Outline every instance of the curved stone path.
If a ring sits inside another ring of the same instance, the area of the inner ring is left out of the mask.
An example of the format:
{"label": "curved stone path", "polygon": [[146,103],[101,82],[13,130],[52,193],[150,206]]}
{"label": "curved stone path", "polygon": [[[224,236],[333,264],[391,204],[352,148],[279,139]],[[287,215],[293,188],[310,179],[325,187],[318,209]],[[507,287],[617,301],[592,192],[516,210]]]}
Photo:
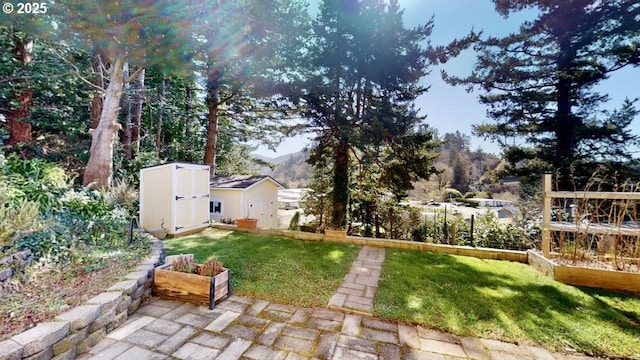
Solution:
{"label": "curved stone path", "polygon": [[495,360],[520,359],[524,360],[589,359],[582,356],[554,354],[540,347],[513,344],[494,340],[458,336],[416,326],[384,322],[368,315],[373,312],[373,301],[385,255],[384,249],[364,246],[327,308],[303,308],[234,295],[219,303],[214,310],[192,304],[155,298],[132,315],[127,322],[107,335],[101,342],[78,358],[82,360],[95,359],[141,360],[150,359],[209,359],[280,360],[317,359],[336,360],[431,359],[444,360],[462,359]]}

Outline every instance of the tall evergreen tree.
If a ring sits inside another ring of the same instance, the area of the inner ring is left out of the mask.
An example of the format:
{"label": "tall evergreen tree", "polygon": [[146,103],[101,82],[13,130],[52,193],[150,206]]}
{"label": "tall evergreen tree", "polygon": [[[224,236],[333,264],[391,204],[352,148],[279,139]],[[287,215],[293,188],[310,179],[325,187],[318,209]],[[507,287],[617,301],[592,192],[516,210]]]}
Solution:
{"label": "tall evergreen tree", "polygon": [[435,154],[431,151],[436,145],[433,134],[428,128],[418,126],[421,120],[412,102],[428,89],[417,82],[427,73],[427,48],[423,45],[432,30],[432,22],[412,29],[405,28],[397,1],[324,0],[314,24],[314,39],[310,46],[307,68],[311,74],[303,85],[302,95],[311,130],[316,132],[315,148],[310,159],[310,164],[323,164],[330,158],[333,165],[332,216],[331,225],[338,228],[346,225],[349,205],[350,159],[355,159],[357,166],[373,165],[381,169],[379,185],[400,196],[412,187],[412,181],[427,177],[435,171],[432,165]]}
{"label": "tall evergreen tree", "polygon": [[286,0],[248,1],[228,1],[223,5],[218,4],[220,16],[201,23],[201,34],[209,40],[201,44],[204,67],[203,71],[206,81],[208,113],[207,136],[204,163],[210,165],[212,176],[216,171],[216,156],[220,147],[218,143],[219,119],[225,116],[232,119],[237,130],[233,135],[239,141],[256,140],[268,146],[276,145],[289,127],[287,123],[292,113],[296,113],[289,102],[283,101],[285,89],[283,83],[296,75],[297,67],[307,36],[309,22],[306,4],[300,0]]}
{"label": "tall evergreen tree", "polygon": [[607,79],[611,73],[626,67],[638,65],[640,58],[640,7],[636,0],[520,0],[516,1],[494,0],[498,12],[505,16],[526,8],[538,9],[540,15],[534,20],[523,23],[518,32],[501,38],[490,37],[477,43],[478,59],[472,74],[465,78],[451,77],[443,73],[445,79],[453,84],[477,85],[482,91],[480,102],[488,106],[487,115],[496,122],[474,126],[477,134],[496,141],[503,147],[505,159],[511,163],[510,173],[521,176],[521,180],[538,180],[541,173],[551,171],[559,174],[558,185],[564,189],[582,185],[597,165],[605,165],[611,170],[621,171],[632,158],[630,148],[638,143],[638,136],[632,134],[628,126],[638,113],[631,101],[626,101],[621,109],[611,112],[602,111],[601,106],[610,98],[596,90],[595,86]]}

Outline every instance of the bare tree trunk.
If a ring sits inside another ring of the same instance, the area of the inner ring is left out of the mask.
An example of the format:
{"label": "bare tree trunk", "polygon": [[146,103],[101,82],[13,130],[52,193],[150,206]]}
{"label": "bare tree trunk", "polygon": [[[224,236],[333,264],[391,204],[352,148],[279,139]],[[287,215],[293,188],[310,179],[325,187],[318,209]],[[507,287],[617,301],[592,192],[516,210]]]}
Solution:
{"label": "bare tree trunk", "polygon": [[[123,95],[121,99],[121,106],[124,111],[123,133],[121,141],[126,159],[131,160],[133,159],[132,144],[132,107],[131,92],[130,94],[131,87],[129,83],[124,83],[124,91]],[[128,62],[125,62],[123,70],[123,76],[126,80],[129,76],[129,67]]]}
{"label": "bare tree trunk", "polygon": [[136,79],[134,85],[134,99],[133,114],[131,134],[132,146],[132,158],[135,158],[139,152],[140,148],[140,133],[142,113],[144,100],[145,84],[144,85],[145,77],[145,70],[143,69],[139,74]]}
{"label": "bare tree trunk", "polygon": [[[13,108],[9,111],[7,119],[9,134],[9,138],[6,144],[12,144],[24,142],[28,142],[32,140],[32,131],[31,124],[25,121],[29,117],[33,99],[33,92],[30,85],[23,80],[17,80],[16,93],[14,97],[17,107]],[[25,67],[32,61],[33,38],[26,35],[21,36],[15,29],[13,35],[15,45],[13,50],[15,58]]]}
{"label": "bare tree trunk", "polygon": [[[187,139],[190,139],[192,135],[192,122],[193,124],[192,117],[192,94],[193,90],[190,84],[186,86],[185,103],[186,122],[185,125],[185,135]],[[187,161],[193,162],[193,152],[189,151],[187,157]]]}
{"label": "bare tree trunk", "polygon": [[347,138],[342,138],[338,144],[335,151],[334,166],[334,188],[332,194],[333,195],[332,226],[337,229],[343,229],[347,223],[347,212],[349,201],[349,170],[348,166],[349,160],[349,144]]}
{"label": "bare tree trunk", "polygon": [[[97,89],[93,89],[92,96],[90,106],[90,114],[91,124],[90,128],[95,129],[98,124],[102,110],[103,102],[103,93]],[[93,84],[103,89],[105,88],[103,73],[103,65],[101,57],[99,54],[94,54],[92,58]]]}
{"label": "bare tree trunk", "polygon": [[[572,105],[575,101],[573,94],[575,90],[572,85],[572,79],[567,76],[560,76],[555,85],[557,107],[554,119],[559,125],[555,125],[555,134],[556,138],[555,151],[555,156],[553,160],[554,169],[557,173],[558,177],[557,181],[559,190],[569,190],[573,188],[570,172],[571,167],[576,158],[577,131],[582,127],[581,120],[572,113]],[[574,67],[573,60],[576,56],[575,51],[570,44],[570,40],[564,37],[560,41],[560,51],[562,55],[558,62],[558,66],[562,72],[570,74],[573,67]]]}
{"label": "bare tree trunk", "polygon": [[191,116],[192,108],[192,94],[193,90],[190,85],[186,85],[185,102],[185,111],[186,115],[185,134],[187,138],[191,138],[191,132],[192,120]]}
{"label": "bare tree trunk", "polygon": [[218,110],[220,104],[219,91],[219,73],[216,71],[211,71],[208,76],[207,89],[208,118],[207,139],[205,150],[204,164],[210,165],[210,175],[214,177],[216,170],[216,155],[217,147],[218,125]]}
{"label": "bare tree trunk", "polygon": [[158,118],[158,122],[156,132],[156,143],[155,141],[156,149],[156,153],[159,158],[160,153],[161,143],[161,138],[163,122],[164,109],[164,105],[166,93],[166,78],[163,72],[163,77],[161,85],[161,91],[160,104]]}
{"label": "bare tree trunk", "polygon": [[111,186],[113,172],[113,146],[118,132],[121,127],[118,123],[117,116],[120,109],[120,100],[124,83],[123,72],[123,68],[125,61],[124,53],[116,56],[111,67],[109,83],[106,92],[100,119],[95,129],[90,130],[92,138],[90,150],[90,156],[84,173],[83,184],[94,188],[107,189]]}

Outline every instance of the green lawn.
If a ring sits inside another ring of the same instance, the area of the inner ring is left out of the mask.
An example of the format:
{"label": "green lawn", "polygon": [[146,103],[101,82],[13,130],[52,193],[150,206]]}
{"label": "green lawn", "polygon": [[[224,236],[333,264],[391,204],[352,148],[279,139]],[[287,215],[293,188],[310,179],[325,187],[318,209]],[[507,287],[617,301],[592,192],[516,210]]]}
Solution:
{"label": "green lawn", "polygon": [[353,261],[357,257],[360,247],[353,245],[299,241],[285,238],[254,235],[245,233],[208,229],[203,232],[183,237],[164,240],[164,244],[167,255],[190,253],[195,254],[196,261],[201,262],[211,255],[215,255],[224,262],[224,266],[232,270],[232,292],[237,295],[244,295],[275,302],[300,306],[326,306],[330,298],[341,284]]}
{"label": "green lawn", "polygon": [[[550,349],[562,350],[573,349],[595,355],[618,356],[640,358],[640,299],[615,292],[578,288],[555,282],[523,264],[417,251],[387,249],[381,279],[375,300],[375,315],[387,320],[418,324],[464,336],[475,336],[524,343],[538,343]],[[262,236],[236,232],[209,229],[201,233],[164,241],[167,254],[194,253],[199,263],[215,253],[233,273],[234,294],[251,296],[270,301],[301,306],[325,306],[334,292],[339,286],[361,247],[334,243],[306,242],[277,237]]]}
{"label": "green lawn", "polygon": [[387,249],[381,279],[374,303],[375,315],[385,319],[419,324],[464,336],[476,336],[518,342],[536,341],[548,348],[560,350],[569,348],[596,355],[609,355],[640,358],[640,299],[620,293],[574,287],[555,282],[523,264],[416,251]]}

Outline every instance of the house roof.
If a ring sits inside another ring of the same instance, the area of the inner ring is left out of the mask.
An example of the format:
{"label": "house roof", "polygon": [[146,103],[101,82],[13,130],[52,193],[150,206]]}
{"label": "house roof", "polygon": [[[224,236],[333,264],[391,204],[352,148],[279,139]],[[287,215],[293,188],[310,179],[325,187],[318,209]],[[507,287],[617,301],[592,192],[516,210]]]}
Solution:
{"label": "house roof", "polygon": [[210,182],[211,188],[236,189],[246,189],[262,181],[271,181],[281,188],[285,187],[280,183],[271,177],[267,175],[230,175],[228,176],[215,176],[211,177]]}

